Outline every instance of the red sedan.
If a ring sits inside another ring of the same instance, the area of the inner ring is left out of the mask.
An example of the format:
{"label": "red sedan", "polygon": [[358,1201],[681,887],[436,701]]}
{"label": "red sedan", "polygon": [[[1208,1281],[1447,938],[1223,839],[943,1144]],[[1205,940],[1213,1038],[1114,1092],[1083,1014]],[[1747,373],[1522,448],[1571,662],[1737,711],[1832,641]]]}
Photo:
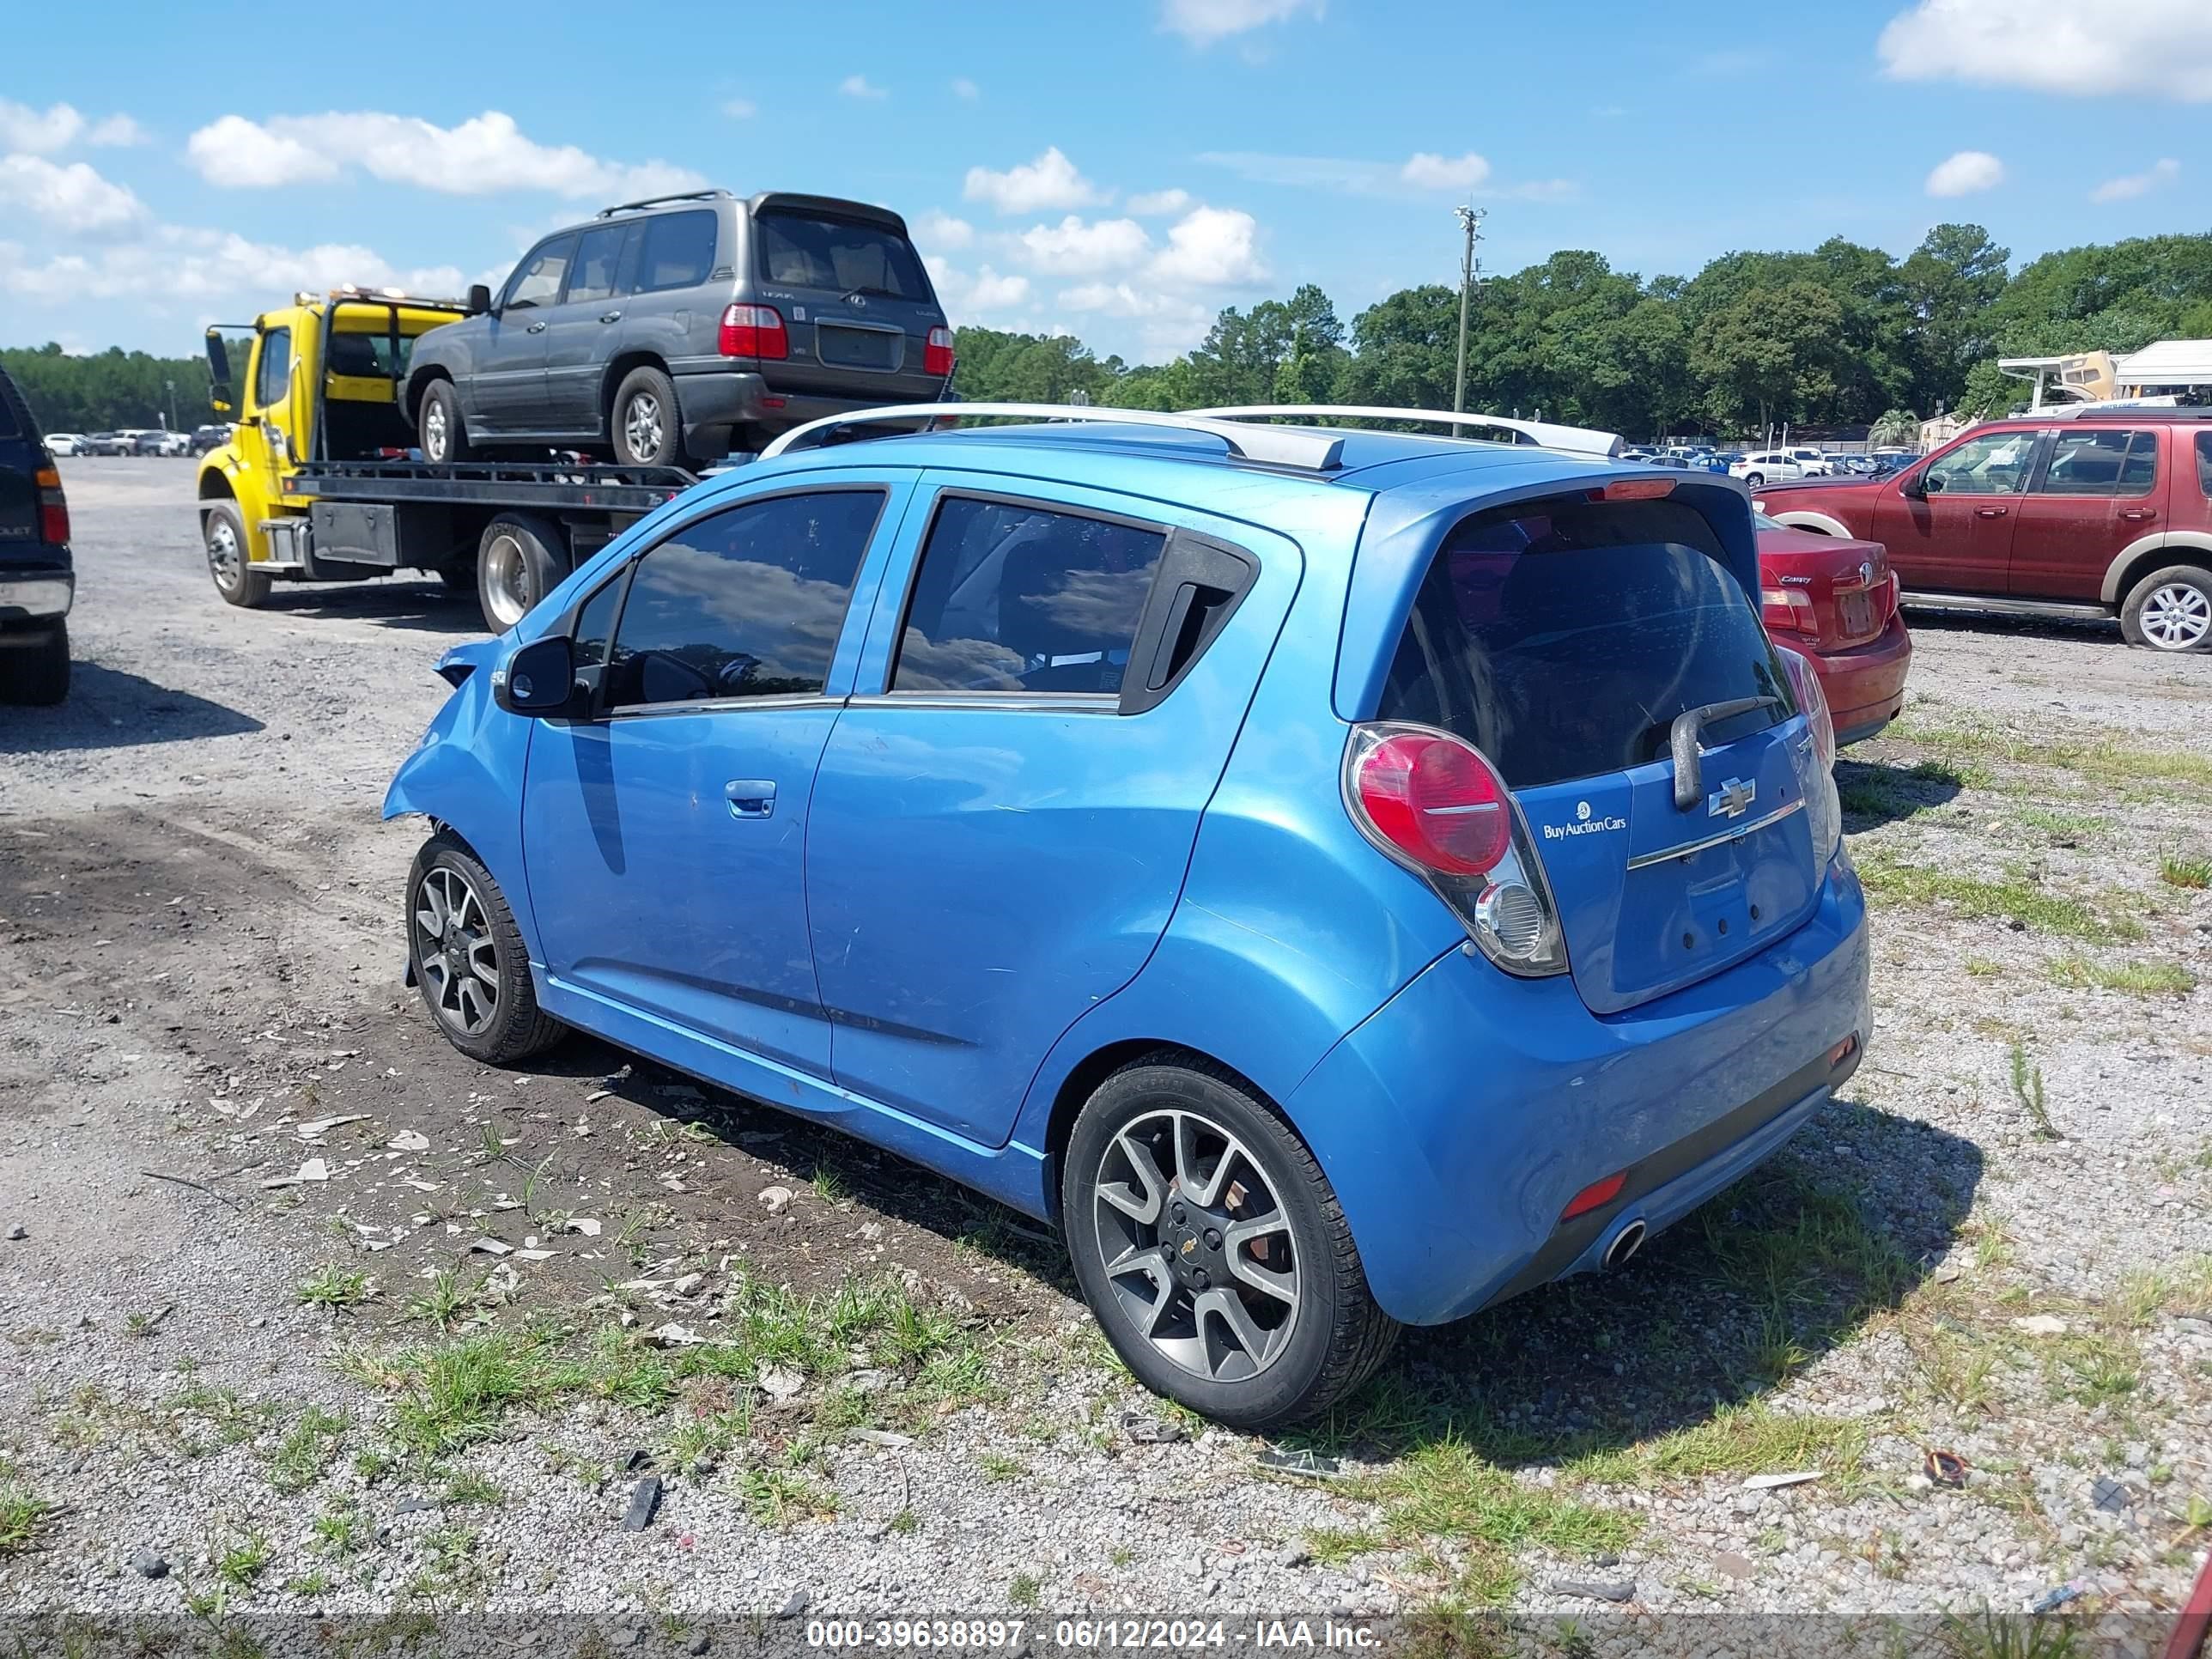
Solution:
{"label": "red sedan", "polygon": [[1899,585],[1882,544],[1791,529],[1759,513],[1755,513],[1761,574],[1763,618],[1772,641],[1803,653],[1813,662],[1832,714],[1838,746],[1874,737],[1900,713],[1912,647],[1898,606]]}

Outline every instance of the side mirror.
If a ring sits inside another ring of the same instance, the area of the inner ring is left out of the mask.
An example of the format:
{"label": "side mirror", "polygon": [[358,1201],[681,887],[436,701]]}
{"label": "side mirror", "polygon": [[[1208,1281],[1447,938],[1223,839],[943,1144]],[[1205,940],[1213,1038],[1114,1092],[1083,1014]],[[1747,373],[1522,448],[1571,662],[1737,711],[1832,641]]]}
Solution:
{"label": "side mirror", "polygon": [[470,285],[466,298],[467,313],[471,316],[483,314],[489,311],[491,305],[491,295],[488,285],[482,283]]}
{"label": "side mirror", "polygon": [[1943,481],[1939,477],[1930,480],[1923,471],[1906,474],[1899,484],[1901,493],[1911,499],[1925,500],[1932,489],[1941,491]]}
{"label": "side mirror", "polygon": [[541,638],[517,649],[493,672],[492,686],[495,703],[507,713],[541,719],[569,712],[577,700],[572,642],[565,634]]}

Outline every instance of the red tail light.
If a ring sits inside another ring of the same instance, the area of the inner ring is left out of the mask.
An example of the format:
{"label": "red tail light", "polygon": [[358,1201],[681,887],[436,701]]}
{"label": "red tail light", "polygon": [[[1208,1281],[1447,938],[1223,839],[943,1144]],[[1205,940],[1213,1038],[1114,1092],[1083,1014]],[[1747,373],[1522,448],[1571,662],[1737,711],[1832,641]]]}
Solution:
{"label": "red tail light", "polygon": [[732,303],[723,313],[718,332],[718,351],[726,356],[784,361],[789,355],[788,337],[782,315],[770,306]]}
{"label": "red tail light", "polygon": [[1814,637],[1818,634],[1817,620],[1810,596],[1802,590],[1775,587],[1761,587],[1762,617],[1766,629]]}
{"label": "red tail light", "polygon": [[48,466],[38,469],[34,476],[34,483],[39,493],[41,540],[52,545],[67,545],[70,538],[70,522],[65,496],[57,469]]}
{"label": "red tail light", "polygon": [[1564,1221],[1601,1206],[1612,1201],[1624,1188],[1627,1171],[1624,1170],[1593,1183],[1574,1196],[1562,1212],[1560,1219]]}
{"label": "red tail light", "polygon": [[953,333],[942,325],[931,329],[926,343],[924,358],[925,372],[930,375],[949,377],[953,372],[956,356]]}
{"label": "red tail light", "polygon": [[1358,762],[1352,780],[1358,809],[1374,834],[1410,860],[1426,869],[1453,876],[1481,876],[1496,867],[1511,848],[1511,824],[1504,784],[1486,757],[1470,744],[1440,731],[1398,732],[1374,744]]}

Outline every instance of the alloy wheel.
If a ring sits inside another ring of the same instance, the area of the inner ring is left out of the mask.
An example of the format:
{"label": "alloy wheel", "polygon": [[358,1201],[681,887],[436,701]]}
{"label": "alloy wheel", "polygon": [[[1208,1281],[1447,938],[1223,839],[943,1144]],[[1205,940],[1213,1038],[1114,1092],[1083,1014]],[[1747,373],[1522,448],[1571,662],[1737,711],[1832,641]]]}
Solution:
{"label": "alloy wheel", "polygon": [[432,1006],[441,1020],[465,1036],[477,1036],[489,1028],[499,1013],[499,958],[483,902],[470,882],[458,871],[442,865],[428,871],[420,885],[413,919],[418,970],[430,992]]}
{"label": "alloy wheel", "polygon": [[206,537],[206,551],[211,575],[219,588],[227,592],[236,589],[244,574],[242,552],[232,526],[226,519],[213,515]]}
{"label": "alloy wheel", "polygon": [[427,459],[434,463],[443,463],[447,458],[449,431],[445,407],[441,400],[433,398],[423,410],[422,432],[422,446]]}
{"label": "alloy wheel", "polygon": [[2191,650],[2202,645],[2212,632],[2212,599],[2202,590],[2188,583],[2171,582],[2156,588],[2145,601],[2136,620],[2143,636],[2156,648],[2175,651]]}
{"label": "alloy wheel", "polygon": [[1101,1261],[1117,1308],[1137,1334],[1176,1365],[1202,1378],[1222,1383],[1248,1381],[1280,1358],[1291,1339],[1300,1310],[1302,1281],[1290,1219],[1256,1158],[1234,1134],[1201,1113],[1176,1107],[1146,1112],[1127,1124],[1107,1146],[1094,1181],[1094,1223]]}
{"label": "alloy wheel", "polygon": [[501,631],[515,624],[534,603],[527,559],[516,535],[504,529],[488,544],[481,555],[483,568],[482,595],[491,620]]}
{"label": "alloy wheel", "polygon": [[634,394],[625,406],[623,418],[624,434],[632,456],[642,458],[658,453],[663,437],[661,407],[656,396],[650,392],[642,392]]}

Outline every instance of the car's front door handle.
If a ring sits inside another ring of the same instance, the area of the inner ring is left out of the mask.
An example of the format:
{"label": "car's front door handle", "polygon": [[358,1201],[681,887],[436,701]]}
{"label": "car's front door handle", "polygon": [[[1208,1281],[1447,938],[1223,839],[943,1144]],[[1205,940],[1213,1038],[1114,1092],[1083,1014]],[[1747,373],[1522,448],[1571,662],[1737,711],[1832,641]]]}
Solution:
{"label": "car's front door handle", "polygon": [[623,316],[623,313],[619,309],[601,314],[599,320],[602,324],[611,324],[619,321]]}
{"label": "car's front door handle", "polygon": [[2157,515],[2156,509],[2143,508],[2124,509],[2118,515],[2122,520],[2129,522],[2146,522],[2155,519]]}
{"label": "car's front door handle", "polygon": [[532,335],[540,333],[545,331],[547,325],[542,321],[532,323],[527,326],[526,332]]}
{"label": "car's front door handle", "polygon": [[773,780],[752,779],[730,780],[726,785],[725,794],[732,817],[741,818],[764,818],[772,816],[777,786]]}
{"label": "car's front door handle", "polygon": [[1984,519],[1998,519],[2007,515],[2008,509],[2002,507],[1984,507],[1977,509],[1977,516]]}

